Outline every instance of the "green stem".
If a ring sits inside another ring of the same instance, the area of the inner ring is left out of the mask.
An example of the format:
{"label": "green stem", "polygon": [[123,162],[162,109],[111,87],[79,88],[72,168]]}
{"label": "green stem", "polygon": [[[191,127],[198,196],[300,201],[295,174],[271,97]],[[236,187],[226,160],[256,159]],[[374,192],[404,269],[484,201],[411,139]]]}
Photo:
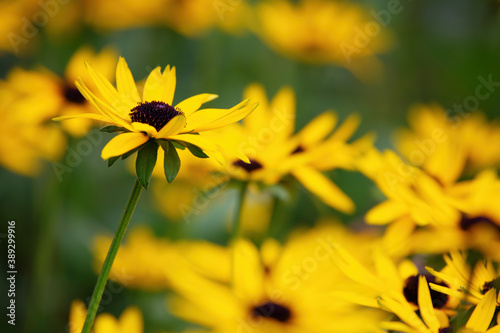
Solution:
{"label": "green stem", "polygon": [[115,258],[126,231],[128,225],[140,197],[143,188],[137,178],[135,183],[116,232],[107,255],[100,272],[89,306],[82,333],[90,333],[102,296],[106,284]]}
{"label": "green stem", "polygon": [[239,188],[238,199],[234,217],[233,221],[232,240],[234,241],[241,236],[241,220],[243,209],[244,201],[246,196],[247,186],[247,182],[241,182],[241,184]]}

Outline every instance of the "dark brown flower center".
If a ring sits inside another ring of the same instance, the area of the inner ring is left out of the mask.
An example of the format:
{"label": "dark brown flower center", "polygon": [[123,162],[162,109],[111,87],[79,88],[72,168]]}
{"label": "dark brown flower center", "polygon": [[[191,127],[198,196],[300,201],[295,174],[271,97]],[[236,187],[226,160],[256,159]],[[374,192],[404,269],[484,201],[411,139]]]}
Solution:
{"label": "dark brown flower center", "polygon": [[[418,291],[419,277],[422,275],[415,275],[407,278],[405,282],[405,286],[403,290],[403,293],[407,301],[414,304],[418,306]],[[432,302],[433,307],[439,309],[444,307],[448,299],[448,295],[441,293],[430,288],[430,291]],[[431,283],[447,287],[446,283],[439,283],[435,281],[435,277],[430,275],[425,275],[428,284]]]}
{"label": "dark brown flower center", "polygon": [[465,231],[466,231],[477,225],[486,225],[494,227],[494,228],[500,232],[500,226],[491,219],[485,216],[480,216],[472,217],[464,215],[462,215],[462,218],[460,222],[460,228]]}
{"label": "dark brown flower center", "polygon": [[66,100],[69,102],[77,104],[83,104],[87,101],[84,97],[76,87],[69,85],[65,85],[63,88],[63,94]]}
{"label": "dark brown flower center", "polygon": [[273,319],[280,322],[284,323],[288,321],[291,317],[291,313],[290,309],[282,305],[277,304],[273,302],[267,302],[251,309],[251,314],[255,317],[261,317]]}
{"label": "dark brown flower center", "polygon": [[138,106],[134,107],[129,114],[132,122],[138,122],[142,123],[147,124],[154,127],[158,132],[172,119],[176,116],[183,114],[182,111],[179,110],[166,103],[155,101],[150,102],[138,103]]}
{"label": "dark brown flower center", "polygon": [[250,160],[250,163],[248,164],[241,160],[239,160],[235,162],[234,161],[233,165],[236,166],[243,168],[245,170],[250,173],[257,170],[262,168],[263,166],[258,161],[254,160]]}
{"label": "dark brown flower center", "polygon": [[485,282],[483,286],[482,293],[485,294],[490,290],[494,288],[498,291],[500,291],[500,277],[498,277],[493,280],[488,282]]}

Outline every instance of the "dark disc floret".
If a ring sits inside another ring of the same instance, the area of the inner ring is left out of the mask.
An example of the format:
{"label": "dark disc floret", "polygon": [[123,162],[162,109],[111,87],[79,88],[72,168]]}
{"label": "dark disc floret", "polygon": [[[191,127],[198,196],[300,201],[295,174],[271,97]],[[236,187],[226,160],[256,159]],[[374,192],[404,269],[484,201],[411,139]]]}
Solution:
{"label": "dark disc floret", "polygon": [[285,306],[272,302],[267,302],[260,305],[256,306],[251,309],[251,314],[255,317],[261,317],[273,319],[280,322],[284,323],[288,321],[291,317],[291,312],[289,308]]}
{"label": "dark disc floret", "polygon": [[181,111],[168,104],[161,102],[153,101],[149,102],[138,103],[138,105],[131,110],[130,115],[132,122],[138,122],[142,123],[147,124],[154,127],[158,132],[172,119],[176,116],[183,114]]}
{"label": "dark disc floret", "polygon": [[[418,306],[418,291],[419,277],[422,275],[415,275],[407,278],[404,285],[403,293],[407,301],[414,304]],[[432,302],[433,307],[438,309],[443,308],[448,300],[448,295],[441,293],[430,288],[430,291]],[[445,283],[436,282],[435,277],[431,275],[425,275],[428,284],[431,283],[447,287]]]}
{"label": "dark disc floret", "polygon": [[465,231],[467,231],[477,225],[486,225],[494,227],[496,230],[500,232],[500,226],[487,216],[467,216],[464,214],[461,219],[460,224],[460,228]]}
{"label": "dark disc floret", "polygon": [[482,293],[485,294],[490,290],[494,288],[498,291],[499,289],[500,291],[500,277],[498,277],[491,281],[485,282],[482,288]]}
{"label": "dark disc floret", "polygon": [[77,104],[84,104],[86,100],[84,97],[76,87],[69,85],[65,85],[63,88],[63,94],[65,99],[69,102]]}
{"label": "dark disc floret", "polygon": [[262,168],[264,166],[258,162],[258,161],[250,159],[250,163],[245,163],[244,161],[240,160],[237,161],[232,164],[235,166],[236,166],[240,167],[244,169],[249,173],[257,170]]}

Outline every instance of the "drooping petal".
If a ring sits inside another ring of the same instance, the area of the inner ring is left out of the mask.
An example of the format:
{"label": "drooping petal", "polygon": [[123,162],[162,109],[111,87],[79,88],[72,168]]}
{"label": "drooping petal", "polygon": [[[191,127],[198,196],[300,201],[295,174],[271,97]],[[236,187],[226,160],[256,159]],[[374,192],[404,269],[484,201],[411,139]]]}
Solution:
{"label": "drooping petal", "polygon": [[328,205],[346,213],[352,213],[355,208],[354,204],[350,198],[343,192],[330,180],[319,172],[312,168],[305,166],[292,170],[292,174],[311,192],[317,196]]}
{"label": "drooping petal", "polygon": [[179,109],[186,115],[184,116],[188,117],[200,108],[202,104],[206,103],[215,99],[219,97],[217,96],[219,95],[203,93],[205,94],[199,94],[186,99],[175,106]]}
{"label": "drooping petal", "polygon": [[155,137],[159,139],[164,138],[168,138],[169,136],[176,135],[183,130],[186,125],[186,118],[183,114],[176,116],[169,121],[158,133]]}
{"label": "drooping petal", "polygon": [[148,135],[142,133],[135,132],[131,133],[126,133],[120,134],[115,137],[106,144],[101,153],[101,157],[105,160],[109,159],[109,158],[122,155],[134,149],[147,142],[149,139]]}
{"label": "drooping petal", "polygon": [[131,125],[135,132],[143,132],[147,133],[150,137],[154,137],[157,136],[157,130],[152,126],[148,124],[137,122],[133,122]]}
{"label": "drooping petal", "polygon": [[398,201],[388,200],[381,203],[369,210],[365,217],[367,222],[371,224],[386,224],[399,218],[408,212],[408,208],[402,203]]}
{"label": "drooping petal", "polygon": [[51,120],[58,121],[69,120],[73,119],[84,118],[96,120],[104,122],[109,122],[110,120],[109,118],[101,114],[87,113],[83,114],[80,114],[68,116],[62,116],[54,118]]}

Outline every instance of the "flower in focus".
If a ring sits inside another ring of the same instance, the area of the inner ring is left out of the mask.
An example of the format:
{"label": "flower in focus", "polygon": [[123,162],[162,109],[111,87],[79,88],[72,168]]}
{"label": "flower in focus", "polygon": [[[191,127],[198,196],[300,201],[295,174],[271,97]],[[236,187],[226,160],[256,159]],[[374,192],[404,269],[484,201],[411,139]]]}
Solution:
{"label": "flower in focus", "polygon": [[[140,333],[144,332],[142,315],[139,309],[135,307],[128,307],[121,315],[118,319],[111,315],[106,313],[97,315],[92,332],[95,333],[121,333],[125,332],[134,333]],[[81,333],[87,312],[84,302],[77,300],[79,301],[73,301],[71,305],[69,323],[69,333]]]}
{"label": "flower in focus", "polygon": [[276,241],[272,239],[265,240],[260,249],[245,239],[236,240],[231,246],[232,254],[232,270],[225,283],[215,282],[207,276],[192,270],[179,270],[172,282],[175,291],[181,296],[174,300],[171,306],[174,313],[185,320],[204,326],[218,332],[235,332],[239,330],[252,330],[256,332],[375,332],[377,323],[382,317],[382,312],[374,309],[363,309],[341,299],[333,299],[326,294],[344,284],[345,280],[331,262],[332,251],[329,244],[332,240],[341,242],[357,253],[366,253],[366,248],[360,245],[371,236],[352,234],[339,225],[325,225],[306,232],[297,233],[283,247]]}
{"label": "flower in focus", "polygon": [[116,71],[116,88],[100,73],[94,70],[92,66],[87,64],[89,73],[103,98],[96,96],[79,77],[75,84],[82,94],[100,113],[90,113],[72,116],[60,117],[55,120],[65,120],[73,118],[87,118],[101,121],[110,124],[102,130],[108,132],[121,132],[103,148],[101,155],[111,165],[121,157],[123,159],[138,151],[136,166],[137,176],[142,185],[147,189],[157,157],[158,145],[165,151],[164,169],[167,180],[171,183],[177,174],[181,165],[176,149],[183,149],[187,147],[192,154],[198,157],[212,156],[223,162],[221,150],[228,150],[247,162],[249,160],[243,155],[230,150],[231,146],[220,140],[211,140],[200,133],[222,127],[241,120],[255,108],[257,104],[250,104],[248,99],[229,109],[199,109],[201,105],[218,97],[212,94],[198,94],[172,106],[176,84],[175,67],[167,66],[162,74],[160,67],[155,68],[147,78],[141,98],[132,75],[124,59],[120,57]]}
{"label": "flower in focus", "polygon": [[[256,6],[256,32],[269,46],[277,52],[307,62],[323,64],[332,63],[346,67],[362,78],[369,79],[378,75],[380,71],[380,65],[374,56],[385,51],[389,48],[391,42],[387,32],[383,30],[373,38],[367,37],[363,31],[369,25],[369,21],[381,29],[379,24],[373,21],[366,9],[346,2],[318,0],[302,0],[297,3],[283,0],[261,1]],[[361,35],[366,36],[362,43],[359,42]]]}

